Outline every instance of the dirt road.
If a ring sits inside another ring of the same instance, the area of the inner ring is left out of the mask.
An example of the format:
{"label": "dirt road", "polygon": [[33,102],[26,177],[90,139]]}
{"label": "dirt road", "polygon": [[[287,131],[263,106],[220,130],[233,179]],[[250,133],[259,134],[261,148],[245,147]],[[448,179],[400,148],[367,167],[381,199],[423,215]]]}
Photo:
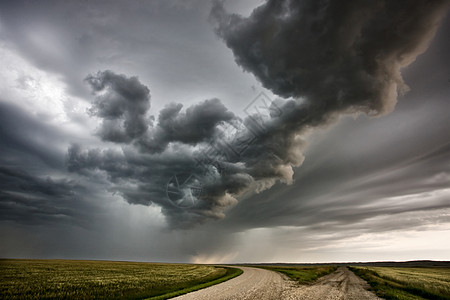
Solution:
{"label": "dirt road", "polygon": [[202,300],[217,299],[221,300],[230,299],[255,299],[259,300],[272,299],[296,299],[319,300],[334,299],[357,300],[363,299],[374,300],[380,299],[371,292],[367,291],[368,284],[344,267],[340,267],[337,271],[321,278],[314,285],[300,285],[290,280],[286,277],[278,273],[262,269],[245,267],[240,267],[244,272],[242,275],[220,284],[198,291],[174,298],[178,300]]}
{"label": "dirt road", "polygon": [[372,300],[380,299],[373,293],[367,290],[369,286],[366,282],[344,267],[339,267],[336,271],[319,279],[315,284],[308,286],[298,286],[286,291],[281,299],[303,299],[307,300],[332,299],[359,300],[361,299]]}
{"label": "dirt road", "polygon": [[183,300],[206,300],[215,299],[219,300],[232,299],[280,299],[280,295],[284,289],[286,282],[278,273],[262,269],[245,267],[238,267],[245,272],[239,276],[220,284],[209,287],[205,289],[194,292],[174,298],[172,299]]}

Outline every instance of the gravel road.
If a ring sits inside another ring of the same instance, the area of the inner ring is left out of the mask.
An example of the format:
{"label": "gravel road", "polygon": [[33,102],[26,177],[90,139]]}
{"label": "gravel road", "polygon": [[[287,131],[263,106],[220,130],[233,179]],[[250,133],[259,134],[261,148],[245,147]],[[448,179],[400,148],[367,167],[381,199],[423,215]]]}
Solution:
{"label": "gravel road", "polygon": [[347,300],[360,299],[376,300],[380,299],[371,292],[367,291],[368,284],[344,267],[340,267],[337,271],[321,278],[312,285],[300,285],[281,274],[263,269],[246,267],[240,267],[244,272],[242,275],[220,284],[209,287],[205,289],[194,292],[174,298],[180,300],[204,300],[215,299],[219,300],[232,299],[256,299],[260,300],[271,299],[305,299],[310,300],[343,299]]}
{"label": "gravel road", "polygon": [[219,300],[232,299],[280,299],[280,295],[283,291],[286,285],[286,281],[278,273],[258,268],[238,267],[244,271],[241,275],[225,282],[194,292],[177,297],[172,299],[186,300],[190,299],[207,300],[215,299]]}

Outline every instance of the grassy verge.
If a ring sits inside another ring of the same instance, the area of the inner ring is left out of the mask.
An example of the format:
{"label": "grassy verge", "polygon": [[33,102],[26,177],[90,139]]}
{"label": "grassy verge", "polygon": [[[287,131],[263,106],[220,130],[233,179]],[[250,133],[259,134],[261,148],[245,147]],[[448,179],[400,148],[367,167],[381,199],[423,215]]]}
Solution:
{"label": "grassy verge", "polygon": [[146,300],[159,300],[172,298],[181,295],[202,289],[213,285],[221,283],[238,276],[242,274],[244,272],[240,269],[236,268],[224,267],[227,271],[226,275],[222,277],[212,281],[207,282],[194,286],[173,292],[162,295],[149,298]]}
{"label": "grassy verge", "polygon": [[349,269],[357,275],[368,282],[377,295],[387,300],[394,299],[430,299],[443,300],[450,299],[450,268],[424,268],[380,267],[350,267]]}
{"label": "grassy verge", "polygon": [[86,261],[54,260],[0,260],[0,294],[2,299],[100,299],[165,299],[227,280],[240,274],[240,269],[202,265],[146,263],[128,262]]}
{"label": "grassy verge", "polygon": [[319,278],[335,271],[338,268],[334,266],[254,266],[257,267],[262,268],[273,271],[279,272],[286,275],[292,279],[302,284],[310,283],[315,281]]}

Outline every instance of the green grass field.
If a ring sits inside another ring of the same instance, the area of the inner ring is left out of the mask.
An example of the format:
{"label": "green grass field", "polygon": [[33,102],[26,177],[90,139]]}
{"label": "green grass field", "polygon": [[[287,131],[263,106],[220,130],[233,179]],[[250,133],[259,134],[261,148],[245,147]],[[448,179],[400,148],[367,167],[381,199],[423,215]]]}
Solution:
{"label": "green grass field", "polygon": [[319,278],[323,276],[332,273],[338,268],[334,266],[259,266],[255,266],[261,268],[274,271],[279,272],[286,275],[292,279],[302,284],[310,283],[315,281]]}
{"label": "green grass field", "polygon": [[0,260],[0,299],[120,299],[165,299],[195,290],[230,279],[242,273],[239,269],[201,265],[122,262],[96,261],[45,260]]}
{"label": "green grass field", "polygon": [[425,268],[383,267],[351,267],[350,269],[356,274],[368,282],[379,297],[386,299],[439,299],[450,299],[450,268]]}

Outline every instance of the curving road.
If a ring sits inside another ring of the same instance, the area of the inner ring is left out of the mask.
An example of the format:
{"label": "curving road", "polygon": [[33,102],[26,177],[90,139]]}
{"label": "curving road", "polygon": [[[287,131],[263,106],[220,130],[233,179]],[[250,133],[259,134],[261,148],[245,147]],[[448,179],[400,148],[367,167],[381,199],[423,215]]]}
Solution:
{"label": "curving road", "polygon": [[280,294],[284,289],[286,282],[278,273],[262,269],[246,267],[238,267],[244,271],[241,275],[225,282],[194,292],[177,297],[172,299],[183,300],[206,300],[215,299],[219,300],[232,299],[280,299]]}
{"label": "curving road", "polygon": [[275,272],[257,268],[244,267],[240,267],[244,272],[242,275],[220,284],[216,285],[194,292],[174,298],[180,300],[203,300],[216,299],[220,300],[231,299],[256,299],[260,300],[267,299],[297,299],[320,300],[334,299],[357,300],[361,299],[376,300],[380,299],[371,292],[368,291],[368,284],[344,267],[340,267],[337,271],[321,278],[315,283],[311,285],[300,285],[284,276]]}

